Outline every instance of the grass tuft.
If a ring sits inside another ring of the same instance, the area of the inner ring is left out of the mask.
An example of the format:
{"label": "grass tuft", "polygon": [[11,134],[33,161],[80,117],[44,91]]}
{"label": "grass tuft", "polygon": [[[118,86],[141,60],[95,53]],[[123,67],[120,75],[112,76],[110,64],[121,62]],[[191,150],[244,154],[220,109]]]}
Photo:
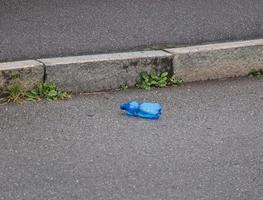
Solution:
{"label": "grass tuft", "polygon": [[69,93],[59,90],[55,84],[53,83],[41,83],[37,85],[32,89],[28,91],[25,90],[22,85],[18,80],[14,80],[10,85],[6,91],[2,93],[1,100],[1,101],[5,100],[8,102],[13,102],[20,103],[25,100],[31,101],[46,100],[50,101],[57,100],[63,100],[71,97],[70,96]]}

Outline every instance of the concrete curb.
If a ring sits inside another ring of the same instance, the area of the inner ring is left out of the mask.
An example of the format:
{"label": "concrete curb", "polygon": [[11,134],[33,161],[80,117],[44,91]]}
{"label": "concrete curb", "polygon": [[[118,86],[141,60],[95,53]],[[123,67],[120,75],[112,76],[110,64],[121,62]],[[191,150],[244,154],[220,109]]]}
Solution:
{"label": "concrete curb", "polygon": [[166,49],[166,51],[174,55],[173,64],[173,70],[176,75],[181,78],[186,82],[225,78],[241,76],[245,76],[253,69],[259,70],[263,68],[263,39],[254,40],[237,42],[222,43],[216,44],[203,45],[180,48]]}
{"label": "concrete curb", "polygon": [[26,89],[31,88],[36,84],[43,81],[50,82],[54,82],[63,90],[75,92],[87,92],[114,89],[119,88],[120,85],[125,84],[129,86],[134,86],[140,77],[140,73],[154,69],[158,71],[167,71],[174,72],[176,76],[187,82],[241,76],[245,76],[253,69],[263,69],[263,39],[256,40],[252,40],[237,42],[220,43],[214,44],[175,48],[162,50],[131,52],[68,57],[43,59],[22,61],[16,62],[0,63],[0,88],[6,88],[14,76],[19,78]]}
{"label": "concrete curb", "polygon": [[129,86],[134,86],[140,77],[140,73],[144,71],[149,71],[154,68],[159,71],[171,71],[172,67],[172,55],[163,51],[142,51],[138,52],[120,53],[109,54],[93,55],[69,57],[60,58],[40,59],[41,62],[45,64],[46,70],[46,82],[55,82],[59,88],[68,91],[76,92],[95,91],[114,89],[119,88],[121,84],[126,84]]}
{"label": "concrete curb", "polygon": [[19,80],[22,86],[27,90],[31,89],[33,87],[37,84],[44,81],[43,80],[44,74],[44,70],[42,64],[34,60],[24,60],[26,61],[22,61],[10,62],[0,63],[0,89],[4,90],[5,89],[10,85],[12,81]]}

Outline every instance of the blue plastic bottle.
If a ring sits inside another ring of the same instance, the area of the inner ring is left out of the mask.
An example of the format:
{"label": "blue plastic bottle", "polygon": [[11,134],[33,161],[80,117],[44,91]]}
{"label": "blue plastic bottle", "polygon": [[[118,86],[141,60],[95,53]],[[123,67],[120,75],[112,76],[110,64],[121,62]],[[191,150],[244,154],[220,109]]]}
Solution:
{"label": "blue plastic bottle", "polygon": [[147,103],[149,102],[142,103],[134,101],[131,101],[127,103],[123,103],[120,105],[120,109],[127,111],[127,113],[129,116],[133,116],[138,117],[150,119],[159,119],[161,115],[161,105],[158,103]]}

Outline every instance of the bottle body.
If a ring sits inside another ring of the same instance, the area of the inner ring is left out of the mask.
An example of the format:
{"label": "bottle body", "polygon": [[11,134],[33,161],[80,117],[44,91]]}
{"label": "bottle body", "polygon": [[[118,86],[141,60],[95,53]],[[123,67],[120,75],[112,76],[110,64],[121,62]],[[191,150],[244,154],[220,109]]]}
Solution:
{"label": "bottle body", "polygon": [[147,102],[143,103],[134,101],[131,101],[127,103],[122,103],[120,107],[123,110],[127,111],[127,113],[129,116],[133,116],[138,117],[150,119],[159,119],[161,115],[161,105],[158,103],[153,103]]}

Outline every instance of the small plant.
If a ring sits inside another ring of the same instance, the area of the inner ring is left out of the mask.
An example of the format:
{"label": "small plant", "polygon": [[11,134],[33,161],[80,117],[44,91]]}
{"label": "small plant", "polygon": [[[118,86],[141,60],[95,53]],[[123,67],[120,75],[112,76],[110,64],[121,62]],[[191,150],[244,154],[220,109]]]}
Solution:
{"label": "small plant", "polygon": [[36,86],[36,87],[31,90],[27,92],[26,92],[25,96],[27,100],[31,100],[33,101],[42,99],[51,100],[61,100],[65,99],[69,97],[69,94],[65,92],[58,90],[57,86],[53,83],[43,83]]}
{"label": "small plant", "polygon": [[8,88],[6,92],[6,94],[7,98],[6,96],[8,102],[16,102],[16,103],[20,102],[24,99],[25,91],[23,87],[22,86],[22,85],[19,80],[16,79],[12,81],[12,82]]}
{"label": "small plant", "polygon": [[54,83],[43,83],[39,84],[36,86],[31,90],[27,91],[23,88],[21,83],[17,80],[14,80],[10,85],[6,92],[5,90],[1,95],[1,99],[0,97],[1,102],[7,101],[8,102],[14,102],[19,103],[23,101],[23,100],[27,100],[34,101],[43,99],[48,100],[62,100],[70,97],[71,96],[67,93],[59,90]]}
{"label": "small plant", "polygon": [[174,74],[172,77],[168,72],[164,72],[159,74],[155,71],[157,70],[153,70],[149,72],[151,73],[145,72],[144,71],[141,75],[141,79],[137,85],[137,87],[148,90],[152,88],[152,87],[161,88],[172,85],[177,86],[177,85],[181,85],[183,82],[182,80],[175,77]]}
{"label": "small plant", "polygon": [[128,85],[126,81],[125,84],[124,82],[121,86],[120,84],[120,90],[127,90],[128,89]]}
{"label": "small plant", "polygon": [[257,77],[257,78],[261,76],[263,76],[263,69],[258,69],[260,70],[253,69],[253,71],[252,69],[248,75],[252,77]]}
{"label": "small plant", "polygon": [[172,75],[169,79],[169,81],[170,85],[177,86],[179,86],[183,84],[183,80],[182,79],[178,79],[175,75]]}

